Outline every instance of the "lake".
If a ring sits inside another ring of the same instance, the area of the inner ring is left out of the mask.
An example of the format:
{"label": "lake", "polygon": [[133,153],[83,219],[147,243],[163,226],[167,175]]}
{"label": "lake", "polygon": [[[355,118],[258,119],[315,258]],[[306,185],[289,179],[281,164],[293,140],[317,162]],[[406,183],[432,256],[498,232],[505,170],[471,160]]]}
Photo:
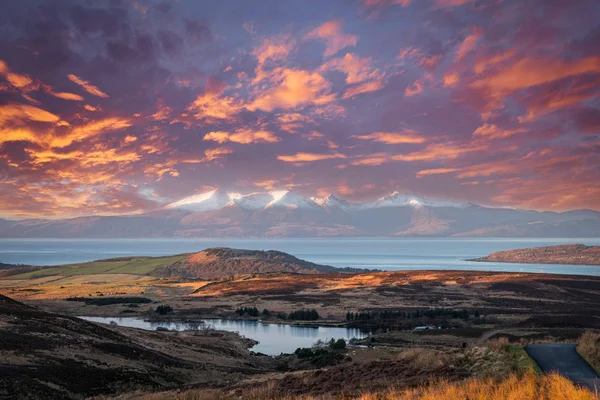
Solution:
{"label": "lake", "polygon": [[[318,340],[325,340],[343,338],[347,341],[353,338],[362,338],[366,336],[359,329],[334,327],[310,327],[285,324],[271,324],[258,321],[242,320],[206,319],[206,323],[218,330],[236,332],[245,337],[258,341],[259,343],[252,348],[253,351],[273,356],[283,353],[292,353],[299,347],[310,347]],[[108,324],[114,322],[121,326],[137,328],[148,330],[155,330],[159,327],[180,331],[199,329],[198,324],[178,322],[151,322],[136,318],[86,317],[78,317],[89,321]]]}
{"label": "lake", "polygon": [[240,239],[170,238],[162,239],[0,239],[0,262],[9,264],[52,265],[75,263],[115,257],[139,255],[146,256],[158,256],[199,251],[209,247],[227,247],[262,250],[280,250],[309,261],[340,267],[355,267],[388,270],[441,270],[445,269],[460,270],[486,270],[512,272],[536,272],[590,275],[600,275],[600,267],[539,264],[477,263],[463,260],[483,256],[495,251],[519,248],[574,243],[590,245],[600,245],[600,238],[382,238]]}

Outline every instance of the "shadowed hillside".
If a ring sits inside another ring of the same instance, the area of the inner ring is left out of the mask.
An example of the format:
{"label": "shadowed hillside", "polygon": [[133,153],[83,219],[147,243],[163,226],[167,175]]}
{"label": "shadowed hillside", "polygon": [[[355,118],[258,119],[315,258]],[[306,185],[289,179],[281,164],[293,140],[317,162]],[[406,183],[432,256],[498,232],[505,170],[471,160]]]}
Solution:
{"label": "shadowed hillside", "polygon": [[287,253],[276,251],[247,250],[226,248],[210,248],[190,256],[167,266],[153,270],[152,275],[163,277],[175,277],[181,279],[200,279],[209,280],[232,276],[262,273],[282,272],[286,273],[307,274],[348,272],[364,272],[366,270],[350,268],[338,268],[317,264],[299,259]]}
{"label": "shadowed hillside", "polygon": [[82,398],[99,394],[138,389],[166,388],[187,383],[217,383],[234,380],[244,375],[270,370],[263,358],[252,356],[246,348],[249,342],[234,334],[223,332],[207,332],[195,335],[166,333],[117,328],[108,328],[73,317],[42,311],[0,295],[0,398],[38,399],[43,398],[63,399]]}

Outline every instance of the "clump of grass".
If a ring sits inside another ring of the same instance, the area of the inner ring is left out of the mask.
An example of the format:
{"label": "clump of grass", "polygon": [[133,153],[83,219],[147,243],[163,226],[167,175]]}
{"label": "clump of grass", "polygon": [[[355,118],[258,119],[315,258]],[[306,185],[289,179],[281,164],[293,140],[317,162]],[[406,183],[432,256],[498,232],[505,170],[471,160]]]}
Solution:
{"label": "clump of grass", "polygon": [[420,348],[410,348],[400,353],[398,356],[401,360],[405,360],[412,367],[417,370],[430,369],[434,369],[446,366],[452,363],[452,357],[450,354],[435,350]]}
{"label": "clump of grass", "polygon": [[600,374],[600,334],[592,331],[585,331],[578,341],[577,346],[577,350],[580,355]]}

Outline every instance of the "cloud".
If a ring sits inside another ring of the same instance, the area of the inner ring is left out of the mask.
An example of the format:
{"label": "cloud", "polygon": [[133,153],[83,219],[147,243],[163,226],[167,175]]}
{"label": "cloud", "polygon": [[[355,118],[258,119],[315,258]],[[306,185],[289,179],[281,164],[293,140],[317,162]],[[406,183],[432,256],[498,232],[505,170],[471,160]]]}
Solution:
{"label": "cloud", "polygon": [[65,135],[52,137],[49,144],[53,147],[63,148],[70,145],[74,142],[79,141],[108,132],[119,130],[129,127],[133,124],[129,119],[116,117],[111,117],[94,121],[93,121],[83,125],[73,127],[72,129],[69,129]]}
{"label": "cloud", "polygon": [[377,91],[383,88],[384,85],[382,80],[374,80],[376,81],[367,82],[348,88],[345,92],[342,97],[344,99],[351,98],[363,93],[367,93]]}
{"label": "cloud", "polygon": [[468,153],[483,151],[487,150],[488,146],[486,145],[458,145],[451,143],[437,143],[429,145],[424,149],[406,154],[395,155],[390,158],[393,160],[410,162],[417,161],[426,161],[456,159]]}
{"label": "cloud", "polygon": [[107,98],[109,97],[106,93],[102,92],[99,88],[92,84],[88,81],[84,80],[73,74],[69,74],[68,77],[71,81],[82,87],[85,91],[92,95],[97,96],[103,98]]}
{"label": "cloud", "polygon": [[28,105],[18,104],[10,104],[0,105],[0,126],[5,123],[10,122],[21,123],[25,121],[48,122],[57,122],[61,119],[56,115],[40,108]]}
{"label": "cloud", "polygon": [[268,77],[268,74],[265,70],[265,66],[270,62],[285,61],[292,50],[294,45],[293,41],[290,40],[289,36],[284,35],[279,37],[264,39],[261,44],[251,52],[257,59],[257,65],[255,69],[255,78],[253,79],[253,83],[257,83]]}
{"label": "cloud", "polygon": [[240,129],[232,133],[221,131],[214,131],[206,134],[203,139],[205,141],[213,141],[220,143],[230,142],[244,144],[261,143],[259,142],[268,143],[274,143],[280,140],[274,133],[262,130],[256,131],[248,129]]}
{"label": "cloud", "polygon": [[85,99],[81,96],[76,94],[65,92],[52,92],[52,91],[48,93],[58,98],[65,99],[63,100],[78,101],[82,101]]}
{"label": "cloud", "polygon": [[458,85],[459,81],[459,77],[458,73],[454,72],[453,73],[449,73],[444,75],[443,77],[444,87],[454,87]]}
{"label": "cloud", "polygon": [[235,120],[235,115],[239,113],[243,108],[243,105],[240,100],[232,96],[221,96],[222,90],[216,91],[208,91],[198,96],[190,106],[188,106],[187,110],[193,113],[193,117],[200,121],[212,122],[215,120],[225,120],[231,122]]}
{"label": "cloud", "polygon": [[260,187],[266,190],[275,190],[278,186],[278,181],[274,180],[265,180],[261,181],[255,182],[253,184],[258,187]]}
{"label": "cloud", "polygon": [[517,134],[527,132],[527,129],[522,128],[512,129],[507,129],[501,128],[496,125],[487,123],[478,127],[473,133],[474,136],[478,136],[487,137],[491,139],[504,139],[512,136]]}
{"label": "cloud", "polygon": [[412,96],[416,95],[422,92],[423,92],[423,83],[421,79],[417,79],[413,84],[414,85],[406,87],[405,92],[405,96],[409,97]]}
{"label": "cloud", "polygon": [[455,62],[462,60],[467,54],[474,50],[477,42],[482,34],[481,30],[474,28],[473,33],[467,36],[459,46],[457,50],[455,58]]}
{"label": "cloud", "polygon": [[381,165],[389,161],[389,156],[385,153],[376,153],[368,155],[362,155],[353,160],[350,164],[354,166],[376,166]]}
{"label": "cloud", "polygon": [[371,66],[372,58],[363,58],[351,53],[347,53],[344,57],[332,59],[321,65],[319,69],[321,71],[329,71],[336,70],[341,71],[346,74],[346,84],[354,84],[363,82],[367,80],[378,79],[382,76],[379,70]]}
{"label": "cloud", "polygon": [[257,95],[253,101],[246,108],[252,111],[256,110],[269,111],[276,109],[291,109],[306,105],[322,105],[331,102],[335,99],[335,94],[330,93],[331,89],[330,83],[317,72],[313,72],[285,68],[276,70],[273,74],[272,81],[276,86],[264,92],[257,91]]}
{"label": "cloud", "polygon": [[347,158],[346,155],[339,153],[330,154],[310,153],[299,152],[293,155],[281,155],[277,156],[277,159],[285,162],[294,163],[300,163],[318,161],[332,159],[343,159]]}
{"label": "cloud", "polygon": [[358,35],[346,34],[342,33],[341,23],[338,21],[330,21],[309,32],[305,37],[307,39],[322,39],[326,42],[326,46],[324,56],[327,57],[334,55],[344,48],[351,46],[356,46],[358,39]]}
{"label": "cloud", "polygon": [[479,79],[470,85],[475,88],[484,88],[489,90],[492,95],[503,96],[514,92],[520,90],[574,76],[585,74],[600,74],[600,57],[590,57],[572,61],[567,61],[558,59],[542,58],[525,58],[518,61],[509,67],[500,69],[486,78]]}
{"label": "cloud", "polygon": [[406,129],[402,133],[388,132],[374,132],[370,134],[365,135],[351,136],[354,138],[364,140],[368,140],[381,143],[392,144],[418,144],[423,143],[427,140],[424,137],[418,136],[418,132]]}
{"label": "cloud", "polygon": [[446,174],[454,172],[461,170],[457,168],[437,168],[435,169],[429,169],[418,171],[416,175],[418,177],[416,178],[421,178],[425,176],[442,174]]}

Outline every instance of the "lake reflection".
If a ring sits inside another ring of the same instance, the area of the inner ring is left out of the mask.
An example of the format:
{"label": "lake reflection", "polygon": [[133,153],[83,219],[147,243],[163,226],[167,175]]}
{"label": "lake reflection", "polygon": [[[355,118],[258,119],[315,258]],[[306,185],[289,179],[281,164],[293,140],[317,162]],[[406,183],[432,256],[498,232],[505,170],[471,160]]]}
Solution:
{"label": "lake reflection", "polygon": [[161,328],[180,331],[204,329],[208,324],[218,330],[237,332],[241,335],[259,342],[251,350],[269,355],[278,355],[282,353],[292,353],[297,347],[310,347],[318,340],[323,340],[343,338],[348,341],[352,338],[362,338],[366,336],[359,329],[335,327],[310,327],[285,324],[271,324],[258,321],[242,320],[206,319],[206,324],[179,322],[152,322],[130,317],[79,317],[89,321],[108,324],[113,322],[121,326],[138,328],[148,330],[154,330]]}

